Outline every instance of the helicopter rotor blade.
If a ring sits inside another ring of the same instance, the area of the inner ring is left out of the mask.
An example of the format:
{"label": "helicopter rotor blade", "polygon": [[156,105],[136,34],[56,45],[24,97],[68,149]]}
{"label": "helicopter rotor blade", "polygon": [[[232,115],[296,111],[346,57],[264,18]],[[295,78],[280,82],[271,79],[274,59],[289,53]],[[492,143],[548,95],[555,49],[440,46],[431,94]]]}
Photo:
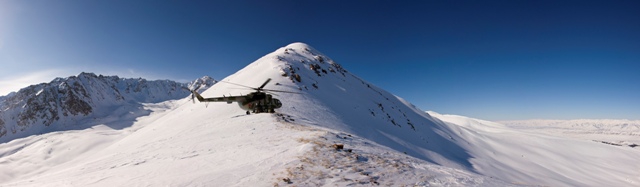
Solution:
{"label": "helicopter rotor blade", "polygon": [[254,90],[256,89],[248,88],[230,88],[228,89],[239,90]]}
{"label": "helicopter rotor blade", "polygon": [[260,91],[264,90],[263,88],[273,79],[269,78],[261,85],[261,86],[257,88],[248,86],[235,83],[225,81],[221,81],[219,82],[224,82],[230,84],[243,87],[258,91]]}
{"label": "helicopter rotor blade", "polygon": [[269,78],[259,87],[258,86],[258,90],[263,90],[263,88],[273,79]]}
{"label": "helicopter rotor blade", "polygon": [[302,93],[296,92],[284,91],[280,90],[264,89],[263,90],[263,91],[268,92],[272,92],[287,93],[300,94]]}
{"label": "helicopter rotor blade", "polygon": [[268,91],[264,91],[264,92],[269,94],[272,95],[277,96],[281,96],[279,95]]}
{"label": "helicopter rotor blade", "polygon": [[[287,93],[298,94],[302,94],[298,92],[283,91],[281,90],[264,89],[263,89],[260,91],[268,93],[275,95],[276,95],[278,94],[273,94],[277,92],[278,93]],[[252,90],[254,89],[242,88],[232,88],[230,89],[243,90]]]}
{"label": "helicopter rotor blade", "polygon": [[243,85],[230,82],[224,81],[220,81],[218,82],[222,82],[234,85],[243,87],[254,90],[257,90],[257,88],[247,86]]}

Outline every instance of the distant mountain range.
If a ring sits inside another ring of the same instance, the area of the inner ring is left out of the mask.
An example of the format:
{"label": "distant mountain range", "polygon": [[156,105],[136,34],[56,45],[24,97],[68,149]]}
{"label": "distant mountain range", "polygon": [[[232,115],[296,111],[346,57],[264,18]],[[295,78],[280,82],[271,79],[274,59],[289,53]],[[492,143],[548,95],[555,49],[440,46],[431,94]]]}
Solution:
{"label": "distant mountain range", "polygon": [[48,83],[43,83],[29,86],[6,96],[0,97],[0,143],[16,138],[58,130],[79,128],[94,124],[89,121],[109,117],[114,109],[119,108],[139,109],[141,103],[155,103],[168,100],[184,98],[191,93],[184,88],[205,90],[217,82],[210,77],[206,76],[188,83],[180,83],[169,80],[148,80],[140,78],[135,79],[129,78],[121,78],[117,76],[106,76],[83,72],[78,75],[65,78],[57,78]]}

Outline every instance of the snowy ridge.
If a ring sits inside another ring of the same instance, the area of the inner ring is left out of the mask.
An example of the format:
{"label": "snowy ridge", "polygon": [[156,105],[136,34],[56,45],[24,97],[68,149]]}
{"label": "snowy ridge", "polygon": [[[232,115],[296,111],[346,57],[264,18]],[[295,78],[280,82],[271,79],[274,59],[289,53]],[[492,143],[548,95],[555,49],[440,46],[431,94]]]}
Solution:
{"label": "snowy ridge", "polygon": [[141,103],[156,103],[168,100],[183,98],[190,93],[181,87],[197,87],[208,88],[216,81],[206,76],[188,84],[165,80],[149,81],[145,79],[128,79],[111,76],[96,75],[92,73],[82,73],[77,76],[73,76],[66,78],[57,78],[50,82],[27,87],[0,99],[0,142],[4,142],[21,137],[48,132],[89,127],[98,124],[113,121],[108,119],[117,116],[132,115],[126,118],[149,114],[143,109]]}

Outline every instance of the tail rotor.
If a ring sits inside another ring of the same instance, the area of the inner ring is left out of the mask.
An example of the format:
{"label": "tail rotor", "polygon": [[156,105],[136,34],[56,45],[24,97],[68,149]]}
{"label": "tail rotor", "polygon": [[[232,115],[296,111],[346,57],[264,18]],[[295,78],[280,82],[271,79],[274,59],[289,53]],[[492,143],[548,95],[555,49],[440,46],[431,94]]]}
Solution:
{"label": "tail rotor", "polygon": [[194,93],[201,87],[199,86],[197,87],[196,88],[192,90],[188,88],[185,87],[181,87],[184,89],[190,92],[191,98],[190,100],[195,104],[195,97],[196,97]]}

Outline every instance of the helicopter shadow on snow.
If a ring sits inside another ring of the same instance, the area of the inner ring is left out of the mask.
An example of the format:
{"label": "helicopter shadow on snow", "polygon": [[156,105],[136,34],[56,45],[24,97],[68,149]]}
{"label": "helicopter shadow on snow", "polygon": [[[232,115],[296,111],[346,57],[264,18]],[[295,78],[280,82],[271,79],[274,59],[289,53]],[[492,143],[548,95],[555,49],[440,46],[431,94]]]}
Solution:
{"label": "helicopter shadow on snow", "polygon": [[232,116],[231,118],[245,117],[246,116],[253,115],[257,115],[270,114],[268,113],[253,113],[249,114],[243,114]]}
{"label": "helicopter shadow on snow", "polygon": [[247,116],[247,114],[243,114],[239,115],[233,116],[230,118],[235,118]]}

